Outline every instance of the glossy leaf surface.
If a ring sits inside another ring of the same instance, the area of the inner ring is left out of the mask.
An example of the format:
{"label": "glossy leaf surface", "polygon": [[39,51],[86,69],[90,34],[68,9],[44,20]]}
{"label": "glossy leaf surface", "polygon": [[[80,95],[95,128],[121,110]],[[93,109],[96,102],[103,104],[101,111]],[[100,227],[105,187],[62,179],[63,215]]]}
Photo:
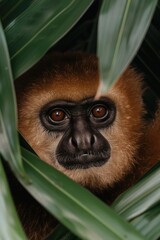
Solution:
{"label": "glossy leaf surface", "polygon": [[0,239],[3,240],[25,240],[27,239],[23,231],[14,206],[10,193],[7,181],[3,167],[1,160],[0,158]]}
{"label": "glossy leaf surface", "polygon": [[149,1],[151,0],[125,0],[121,1],[115,0],[106,0],[103,1],[99,18],[98,35],[98,55],[100,59],[100,66],[101,78],[104,84],[104,88],[103,91],[107,90],[115,81],[118,77],[124,70],[130,62],[136,53],[141,43],[148,28],[158,0]]}
{"label": "glossy leaf surface", "polygon": [[143,237],[129,224],[116,214],[113,210],[103,203],[89,192],[69,179],[64,175],[51,167],[26,150],[22,149],[22,154],[25,162],[25,169],[29,178],[30,178],[33,183],[29,185],[25,185],[25,187],[34,197],[38,201],[61,222],[75,234],[81,238],[89,240],[93,239],[100,240],[108,238],[116,240],[121,239],[131,239],[129,240],[143,239]]}
{"label": "glossy leaf surface", "polygon": [[145,177],[134,186],[124,193],[114,202],[113,207],[120,215],[125,217],[125,219],[130,220],[138,216],[153,206],[157,204],[160,200],[160,164],[158,164],[154,170],[155,171],[152,171]]}
{"label": "glossy leaf surface", "polygon": [[131,224],[145,236],[147,240],[156,240],[160,238],[160,230],[159,226],[160,222],[160,202],[158,205],[152,208],[143,214],[132,220]]}
{"label": "glossy leaf surface", "polygon": [[48,49],[52,46],[70,30],[70,28],[74,25],[87,9],[93,1],[91,0],[84,0],[80,1],[72,0],[63,0],[59,1],[47,0],[40,0],[38,1],[32,1],[28,8],[24,11],[18,16],[5,28],[5,32],[8,44],[11,60],[12,67],[15,78],[19,76],[27,70],[34,64],[46,53]]}
{"label": "glossy leaf surface", "polygon": [[0,14],[3,25],[5,27],[12,21],[20,14],[30,5],[33,0],[10,0],[2,0],[0,3]]}
{"label": "glossy leaf surface", "polygon": [[55,229],[45,240],[77,240],[78,238],[74,235],[66,228],[62,225],[59,224]]}
{"label": "glossy leaf surface", "polygon": [[151,240],[157,240],[160,235],[159,227],[160,217],[160,163],[158,163],[135,185],[129,189],[124,193],[113,203],[112,207],[122,216],[126,219],[129,220],[132,225],[145,236],[146,239]]}
{"label": "glossy leaf surface", "polygon": [[17,132],[16,127],[17,129],[16,107],[16,102],[13,87],[13,81],[9,55],[5,38],[3,30],[1,23],[0,24],[0,53],[1,51],[0,60],[0,152],[4,158],[5,159],[9,161],[13,169],[17,171],[22,174],[24,173],[21,159],[19,146]]}
{"label": "glossy leaf surface", "polygon": [[[158,164],[149,171],[144,178],[139,181],[136,185],[129,189],[118,198],[112,206],[118,213],[122,214],[125,219],[129,219],[131,224],[148,240],[157,240],[160,235],[159,226],[160,218],[160,190],[159,171],[160,165]],[[73,238],[74,240],[74,236],[62,226],[58,226],[55,232],[51,236],[55,237],[55,239],[60,240],[64,238],[65,239],[69,240]],[[158,186],[157,191],[157,196],[159,196],[156,201],[154,193],[155,186]],[[138,205],[142,208],[141,212],[137,211],[137,207]],[[148,198],[153,205],[149,204],[148,206]],[[135,214],[133,217],[134,210],[135,208]],[[126,214],[123,213],[123,208],[124,210]],[[46,240],[52,239],[51,237]],[[156,181],[154,180],[156,175]],[[143,188],[144,185],[144,190]],[[142,197],[141,195],[142,192]],[[149,199],[148,197],[149,194]]]}

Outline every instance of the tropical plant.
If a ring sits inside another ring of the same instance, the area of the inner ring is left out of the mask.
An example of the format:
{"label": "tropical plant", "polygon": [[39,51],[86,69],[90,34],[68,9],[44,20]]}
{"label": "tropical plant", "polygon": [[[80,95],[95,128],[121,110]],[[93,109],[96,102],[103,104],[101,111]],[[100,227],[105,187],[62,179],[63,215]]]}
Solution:
{"label": "tropical plant", "polygon": [[[78,50],[96,52],[96,45],[100,63],[100,70],[104,90],[110,87],[134,57],[143,39],[144,42],[134,61],[145,70],[153,81],[149,81],[150,86],[159,94],[158,88],[160,84],[158,72],[154,70],[156,63],[147,61],[151,53],[159,63],[160,35],[157,21],[160,11],[160,4],[155,0],[124,0],[120,1],[112,0],[95,1],[91,0],[63,0],[59,1],[53,0],[23,0],[19,1],[13,0],[8,1],[2,0],[0,4],[0,16],[1,20],[0,27],[0,143],[0,224],[1,228],[0,235],[1,240],[9,240],[26,239],[14,206],[9,189],[3,163],[7,162],[17,178],[27,191],[65,226],[60,225],[48,239],[89,239],[131,239],[148,239],[153,240],[159,238],[160,208],[159,202],[160,198],[160,180],[158,176],[160,165],[158,164],[145,178],[115,201],[112,207],[107,206],[89,192],[73,182],[61,173],[49,166],[32,153],[20,146],[17,131],[17,120],[15,94],[13,84],[13,80],[25,72],[43,56],[49,49],[64,50]],[[150,25],[149,31],[144,39],[145,33]],[[155,11],[155,18],[150,22]],[[68,229],[72,230],[71,234]]]}

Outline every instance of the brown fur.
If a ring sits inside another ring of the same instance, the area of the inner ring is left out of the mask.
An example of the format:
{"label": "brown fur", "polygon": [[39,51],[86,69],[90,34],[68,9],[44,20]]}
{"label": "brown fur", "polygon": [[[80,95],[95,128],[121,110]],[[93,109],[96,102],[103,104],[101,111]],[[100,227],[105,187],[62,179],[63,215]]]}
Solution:
{"label": "brown fur", "polygon": [[111,157],[107,163],[100,167],[87,169],[67,170],[58,164],[54,155],[57,145],[62,136],[56,133],[49,134],[42,126],[40,121],[39,114],[42,107],[48,103],[58,100],[79,101],[95,96],[99,82],[98,66],[96,56],[78,53],[67,53],[65,54],[53,54],[44,58],[42,61],[15,82],[18,106],[19,129],[22,134],[41,159],[55,167],[74,180],[87,187],[97,193],[110,192],[113,197],[105,196],[106,201],[112,200],[120,193],[136,181],[152,166],[160,159],[160,134],[156,134],[160,131],[160,114],[158,110],[155,120],[148,122],[143,119],[145,109],[142,98],[143,88],[142,77],[136,73],[133,69],[128,68],[113,87],[104,95],[111,99],[116,104],[116,117],[113,125],[108,128],[100,131],[106,137],[112,148]]}

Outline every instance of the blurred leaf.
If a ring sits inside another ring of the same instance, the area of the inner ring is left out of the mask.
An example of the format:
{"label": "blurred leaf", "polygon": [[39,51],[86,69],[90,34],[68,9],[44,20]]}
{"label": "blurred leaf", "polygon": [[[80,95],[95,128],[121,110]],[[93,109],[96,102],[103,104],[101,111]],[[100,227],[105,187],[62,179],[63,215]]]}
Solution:
{"label": "blurred leaf", "polygon": [[140,0],[125,0],[121,1],[113,0],[106,0],[103,1],[101,10],[99,18],[98,33],[98,55],[100,59],[100,71],[102,80],[104,84],[104,88],[103,91],[106,91],[114,82],[118,77],[124,70],[130,62],[136,53],[141,43],[148,28],[158,0]]}
{"label": "blurred leaf", "polygon": [[[159,204],[154,207],[153,208],[149,206],[146,208],[146,198],[144,197],[143,201],[145,201],[141,204],[145,205],[145,209],[148,209],[140,215],[137,214],[133,219],[132,217],[131,223],[146,239],[151,240],[157,240],[160,235],[159,227],[160,219],[160,194],[158,194],[159,198],[158,203]],[[61,225],[56,228],[56,230],[47,240],[55,239],[58,240],[65,239],[70,240],[74,239],[72,240],[78,239],[68,231]],[[141,188],[143,187],[143,179],[150,178],[148,181],[152,184],[152,178],[154,179],[155,175],[154,172],[158,170],[159,170],[160,164],[157,164],[152,168],[140,182],[140,183],[141,184],[137,183],[139,186],[139,192],[141,192]],[[118,197],[123,200],[124,199],[123,205],[121,206],[122,210],[125,205],[129,204],[129,212],[133,203],[133,210],[135,206],[135,201],[129,203],[125,201],[127,194],[129,197],[131,193],[131,199],[133,198],[132,191],[134,195],[135,191],[137,191],[137,188],[133,187],[135,189],[131,189],[127,190],[121,197]],[[139,195],[135,195],[135,199],[138,198],[139,200]],[[148,184],[150,186],[148,187],[151,191],[152,185]],[[142,193],[142,194],[146,191],[146,187]],[[150,199],[154,196],[154,192],[150,198]],[[159,191],[156,192],[160,193]],[[146,183],[147,185],[147,180]],[[147,192],[149,191],[148,189]],[[155,202],[154,205],[156,204]],[[114,208],[114,203],[113,206]],[[126,217],[128,216],[123,216]]]}
{"label": "blurred leaf", "polygon": [[131,221],[132,225],[143,234],[146,238],[146,239],[151,240],[156,240],[160,238],[160,202],[158,205],[153,208],[149,209],[148,211],[136,218]]}
{"label": "blurred leaf", "polygon": [[0,54],[1,52],[0,59],[0,152],[4,158],[4,159],[9,161],[13,169],[20,174],[23,175],[24,173],[23,167],[21,159],[19,146],[18,142],[17,129],[16,131],[17,126],[16,109],[16,102],[13,87],[13,81],[11,69],[9,56],[6,42],[3,30],[1,23],[0,24]]}
{"label": "blurred leaf", "polygon": [[160,163],[158,163],[134,186],[129,189],[118,198],[111,206],[122,216],[126,219],[130,221],[133,226],[148,240],[157,240],[160,235],[159,227],[160,219],[160,167]]}
{"label": "blurred leaf", "polygon": [[70,179],[55,169],[48,165],[44,162],[28,151],[22,148],[22,153],[24,161],[25,169],[29,178],[30,178],[33,184],[27,185],[21,181],[24,186],[34,197],[40,203],[62,223],[68,228],[75,234],[81,238],[86,240],[92,240],[94,239],[99,240],[106,239],[115,239],[113,240],[125,239],[134,240],[143,238],[131,225],[126,222],[120,217],[109,207],[98,199],[85,189],[78,185]]}
{"label": "blurred leaf", "polygon": [[33,1],[31,5],[17,17],[6,27],[5,32],[11,59],[12,67],[15,79],[27,70],[41,58],[47,51],[53,45],[68,32],[84,13],[94,0],[81,0],[83,1],[67,0],[56,1],[50,0],[40,0],[38,1]]}
{"label": "blurred leaf", "polygon": [[62,225],[58,224],[60,225],[57,225],[57,226],[52,234],[49,235],[51,236],[49,236],[44,240],[76,240],[80,239],[78,238],[70,232],[67,228]]}
{"label": "blurred leaf", "polygon": [[0,3],[0,14],[3,25],[5,27],[12,21],[20,14],[30,5],[33,0],[9,0],[11,1],[2,0]]}
{"label": "blurred leaf", "polygon": [[23,240],[27,239],[22,229],[22,227],[20,223],[14,206],[10,193],[6,178],[2,163],[0,158],[0,228],[1,226],[0,235],[0,239],[3,240]]}
{"label": "blurred leaf", "polygon": [[159,162],[153,172],[152,170],[146,177],[145,177],[135,185],[129,189],[129,190],[124,193],[114,202],[112,206],[119,214],[125,218],[125,219],[130,220],[138,216],[153,206],[157,204],[160,200],[160,164]]}

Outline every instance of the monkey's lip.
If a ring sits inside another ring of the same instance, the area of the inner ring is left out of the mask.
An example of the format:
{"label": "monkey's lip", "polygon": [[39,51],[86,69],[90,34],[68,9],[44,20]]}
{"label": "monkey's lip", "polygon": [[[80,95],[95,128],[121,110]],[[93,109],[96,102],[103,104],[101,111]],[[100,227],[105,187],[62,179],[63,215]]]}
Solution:
{"label": "monkey's lip", "polygon": [[99,167],[106,163],[108,160],[110,156],[110,152],[104,152],[106,153],[102,153],[99,155],[94,155],[86,153],[84,153],[74,157],[75,158],[71,157],[70,158],[66,160],[66,158],[62,158],[58,160],[60,165],[61,165],[65,168],[70,170],[79,169],[87,169],[93,167]]}

